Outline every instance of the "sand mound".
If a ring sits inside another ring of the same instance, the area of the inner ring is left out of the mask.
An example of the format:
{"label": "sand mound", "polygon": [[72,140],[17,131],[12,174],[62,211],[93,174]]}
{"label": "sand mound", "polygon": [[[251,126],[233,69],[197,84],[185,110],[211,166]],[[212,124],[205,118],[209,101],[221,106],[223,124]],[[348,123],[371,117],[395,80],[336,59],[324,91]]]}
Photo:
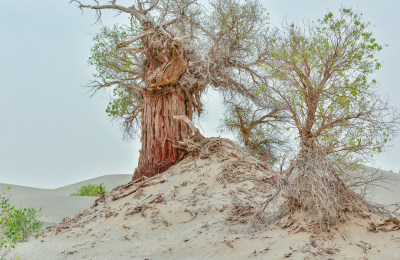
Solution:
{"label": "sand mound", "polygon": [[[210,138],[197,156],[188,157],[162,174],[136,183],[132,182],[114,189],[107,197],[97,200],[93,206],[74,217],[65,219],[58,225],[50,228],[38,239],[20,245],[14,253],[22,259],[78,259],[82,258],[97,259],[245,259],[249,258],[268,259],[282,259],[288,257],[292,259],[362,259],[400,259],[400,231],[390,232],[382,232],[396,229],[398,223],[393,219],[389,221],[367,212],[357,216],[345,226],[338,227],[327,234],[318,234],[311,232],[306,222],[296,221],[296,217],[284,219],[265,228],[254,227],[254,217],[262,203],[274,193],[278,176],[266,166],[240,149],[230,141],[217,138]],[[276,214],[277,207],[270,207],[270,214]]]}

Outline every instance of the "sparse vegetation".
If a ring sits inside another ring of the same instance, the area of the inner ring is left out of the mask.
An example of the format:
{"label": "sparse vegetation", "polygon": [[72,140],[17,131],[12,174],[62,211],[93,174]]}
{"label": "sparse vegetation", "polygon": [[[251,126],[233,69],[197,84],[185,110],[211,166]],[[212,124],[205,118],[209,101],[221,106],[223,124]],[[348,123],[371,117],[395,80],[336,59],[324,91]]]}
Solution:
{"label": "sparse vegetation", "polygon": [[32,208],[23,208],[19,209],[12,205],[10,203],[9,197],[7,193],[12,188],[8,187],[7,192],[0,193],[0,255],[2,260],[8,252],[14,248],[17,242],[24,242],[28,240],[31,236],[36,236],[43,226],[43,222],[39,221],[38,218],[41,210],[37,211],[36,209]]}
{"label": "sparse vegetation", "polygon": [[90,184],[81,186],[79,190],[75,193],[72,193],[71,196],[92,196],[99,197],[103,194],[106,195],[109,193],[104,185],[104,183],[100,184]]}

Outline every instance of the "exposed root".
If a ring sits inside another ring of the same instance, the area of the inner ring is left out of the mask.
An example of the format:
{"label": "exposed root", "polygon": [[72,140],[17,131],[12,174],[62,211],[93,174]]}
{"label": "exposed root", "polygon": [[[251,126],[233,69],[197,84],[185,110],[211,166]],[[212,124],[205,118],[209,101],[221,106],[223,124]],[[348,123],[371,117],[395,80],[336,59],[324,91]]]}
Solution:
{"label": "exposed root", "polygon": [[159,174],[165,171],[171,166],[175,164],[168,160],[162,160],[152,165],[145,167],[141,167],[136,169],[132,178],[133,181],[137,181],[136,180],[141,178],[142,177],[151,177]]}
{"label": "exposed root", "polygon": [[[125,191],[123,190],[127,188],[125,187],[123,187],[115,189],[110,193],[111,197],[111,200],[114,201],[125,197],[130,195],[134,193],[138,190],[144,187],[146,187],[157,184],[166,182],[165,181],[165,179],[157,180],[159,181],[149,182],[151,181],[159,179],[163,176],[162,175],[158,175],[144,180],[140,182],[134,183],[128,186],[129,187],[133,185],[137,186],[128,191]],[[118,190],[120,191],[119,193],[115,194]]]}
{"label": "exposed root", "polygon": [[376,233],[380,231],[387,232],[391,231],[395,231],[400,230],[400,222],[399,218],[395,217],[390,217],[392,218],[387,218],[382,221],[384,222],[370,222],[370,226],[368,228],[369,231]]}
{"label": "exposed root", "polygon": [[271,222],[275,221],[266,210],[272,201],[280,199],[280,213],[276,217],[281,217],[285,214],[292,212],[298,209],[306,212],[311,223],[314,223],[322,229],[329,228],[329,226],[345,221],[348,217],[347,213],[361,211],[367,204],[345,184],[341,178],[341,169],[336,165],[335,161],[330,159],[328,155],[322,150],[315,149],[304,151],[296,158],[292,161],[289,168],[285,171],[281,171],[281,177],[277,185],[277,189],[272,196],[263,205],[258,216],[262,221],[268,218],[267,222]]}

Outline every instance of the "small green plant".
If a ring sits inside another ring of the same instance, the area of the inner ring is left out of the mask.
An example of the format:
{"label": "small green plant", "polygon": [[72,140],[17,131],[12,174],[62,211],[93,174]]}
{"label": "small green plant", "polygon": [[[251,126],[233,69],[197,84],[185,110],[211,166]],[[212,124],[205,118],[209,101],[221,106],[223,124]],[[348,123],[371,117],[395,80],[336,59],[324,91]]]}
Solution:
{"label": "small green plant", "polygon": [[15,244],[18,242],[24,242],[28,240],[30,236],[37,236],[44,223],[38,220],[41,209],[38,211],[33,208],[23,208],[19,209],[12,205],[10,203],[9,197],[7,193],[12,189],[9,186],[6,191],[7,192],[0,193],[0,254],[1,260],[11,249],[15,248]]}
{"label": "small green plant", "polygon": [[72,193],[71,196],[95,196],[100,197],[102,193],[103,194],[106,195],[109,193],[106,189],[104,185],[104,183],[100,184],[90,184],[79,187],[81,188],[76,192],[78,193]]}

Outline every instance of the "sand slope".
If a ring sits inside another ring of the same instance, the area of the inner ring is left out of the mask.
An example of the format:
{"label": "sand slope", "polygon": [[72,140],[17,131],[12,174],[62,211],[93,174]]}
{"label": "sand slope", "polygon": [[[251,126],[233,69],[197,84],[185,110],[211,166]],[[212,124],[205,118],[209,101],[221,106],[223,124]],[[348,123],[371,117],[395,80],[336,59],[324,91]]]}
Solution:
{"label": "sand slope", "polygon": [[82,211],[92,205],[95,199],[94,197],[72,197],[70,194],[77,191],[82,185],[103,183],[110,190],[121,184],[129,182],[131,179],[131,175],[125,174],[127,175],[107,175],[91,179],[81,182],[55,189],[45,189],[6,184],[0,184],[0,192],[4,191],[7,187],[11,186],[10,199],[11,203],[17,206],[24,207],[32,207],[38,210],[42,208],[40,220],[44,222],[45,227],[57,224],[65,217],[71,217]]}
{"label": "sand slope", "polygon": [[398,174],[391,172],[375,169],[370,167],[366,167],[367,171],[372,172],[377,172],[382,174],[386,179],[377,183],[379,186],[372,187],[369,193],[366,198],[366,199],[375,203],[380,204],[385,206],[389,206],[393,204],[400,203],[400,174]]}
{"label": "sand slope", "polygon": [[[330,233],[320,234],[312,232],[309,223],[292,219],[285,219],[267,227],[254,225],[254,213],[259,205],[274,192],[276,175],[265,166],[227,140],[213,139],[196,158],[187,158],[164,173],[142,182],[121,186],[115,190],[107,197],[73,218],[67,219],[57,226],[52,227],[38,239],[19,245],[12,256],[22,259],[223,259],[400,259],[400,231],[383,232],[377,230],[396,228],[394,224],[369,212],[354,216],[347,224],[333,228]],[[374,223],[377,233],[369,231],[370,223]],[[269,214],[273,214],[275,209],[271,206]]]}

